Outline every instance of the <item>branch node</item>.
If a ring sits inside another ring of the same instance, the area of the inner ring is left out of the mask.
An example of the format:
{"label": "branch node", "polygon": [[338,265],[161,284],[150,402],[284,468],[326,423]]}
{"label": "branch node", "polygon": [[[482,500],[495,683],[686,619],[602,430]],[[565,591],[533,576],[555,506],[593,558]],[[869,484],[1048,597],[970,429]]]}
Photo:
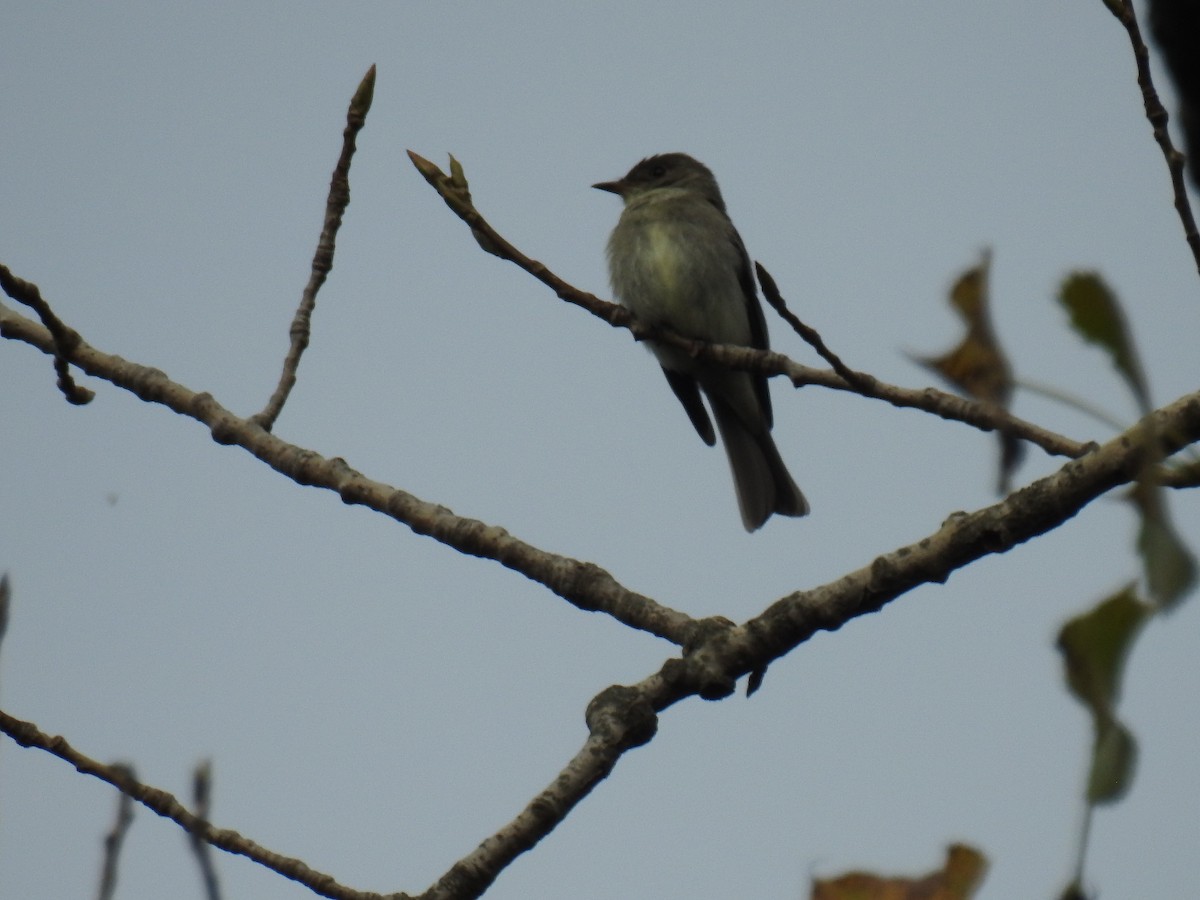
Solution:
{"label": "branch node", "polygon": [[585,721],[591,734],[605,743],[622,751],[646,744],[653,738],[657,731],[658,717],[653,707],[640,691],[630,687],[614,685],[601,692],[589,703],[585,715]]}

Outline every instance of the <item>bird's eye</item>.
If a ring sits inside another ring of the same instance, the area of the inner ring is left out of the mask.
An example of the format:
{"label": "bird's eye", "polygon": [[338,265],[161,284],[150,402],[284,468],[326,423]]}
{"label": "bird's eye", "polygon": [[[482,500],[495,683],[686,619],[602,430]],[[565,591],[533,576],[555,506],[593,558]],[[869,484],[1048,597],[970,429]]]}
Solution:
{"label": "bird's eye", "polygon": [[652,177],[657,178],[663,177],[666,173],[666,167],[660,164],[661,165],[656,165],[652,168],[651,173]]}

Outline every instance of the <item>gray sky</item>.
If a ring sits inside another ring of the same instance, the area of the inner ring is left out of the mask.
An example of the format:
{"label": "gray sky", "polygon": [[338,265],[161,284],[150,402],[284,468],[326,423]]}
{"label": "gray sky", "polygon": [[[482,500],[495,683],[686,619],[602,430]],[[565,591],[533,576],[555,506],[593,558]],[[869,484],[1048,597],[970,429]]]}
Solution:
{"label": "gray sky", "polygon": [[[620,204],[591,188],[650,153],[683,149],[713,168],[750,253],[770,268],[792,306],[848,363],[905,386],[930,382],[903,352],[941,353],[959,336],[944,294],[955,276],[992,246],[994,320],[1020,378],[1056,385],[1131,421],[1135,406],[1102,355],[1075,340],[1052,296],[1066,271],[1098,267],[1125,302],[1159,404],[1195,388],[1200,290],[1142,108],[1125,33],[1098,0],[1043,4],[621,4],[9,4],[0,33],[5,127],[0,134],[0,261],[39,285],[60,315],[99,348],[156,367],[244,415],[260,409],[274,384],[317,235],[349,97],[370,63],[379,65],[375,101],[352,169],[352,200],[296,389],[275,433],[547,549],[602,564],[627,586],[689,613],[745,620],[788,591],[816,586],[935,530],[948,514],[994,503],[995,436],[874,401],[773,381],[777,441],[814,514],[743,533],[723,453],[701,444],[651,358],[628,337],[559,300],[515,267],[483,254],[403,154],[462,160],[479,208],[505,237],[579,287],[608,296],[602,249]],[[144,781],[184,795],[196,760],[215,760],[215,821],[361,889],[421,891],[547,784],[584,739],[584,705],[606,685],[640,681],[672,653],[669,645],[577,609],[496,563],[466,558],[325,492],[294,486],[240,450],[216,446],[200,426],[101,383],[90,407],[67,406],[42,355],[9,341],[0,347],[0,564],[13,578],[15,607],[0,657],[0,706],[102,760],[132,760]],[[967,840],[992,860],[983,898],[1052,896],[1069,877],[1091,723],[1063,688],[1053,637],[1062,621],[1137,576],[1133,514],[1114,497],[1100,500],[1054,534],[981,563],[807,644],[773,667],[759,695],[672,707],[652,744],[632,752],[561,828],[502,875],[489,897],[799,897],[811,877],[854,867],[915,873],[939,864],[946,843]],[[1129,798],[1095,817],[1089,879],[1104,897],[1181,896],[1194,886],[1200,835],[1199,606],[1194,600],[1145,631],[1130,663],[1121,713],[1140,739],[1140,770]],[[0,887],[6,897],[91,895],[116,793],[42,753],[0,742]],[[125,846],[119,897],[201,896],[183,834],[143,809]],[[241,859],[217,855],[227,897],[307,897],[307,891]],[[1015,412],[1080,440],[1112,434],[1078,413],[1019,391]],[[1171,497],[1178,530],[1197,544],[1200,514],[1193,496]],[[774,347],[812,365],[816,355],[773,318]],[[1060,463],[1031,448],[1018,485],[1054,471]]]}

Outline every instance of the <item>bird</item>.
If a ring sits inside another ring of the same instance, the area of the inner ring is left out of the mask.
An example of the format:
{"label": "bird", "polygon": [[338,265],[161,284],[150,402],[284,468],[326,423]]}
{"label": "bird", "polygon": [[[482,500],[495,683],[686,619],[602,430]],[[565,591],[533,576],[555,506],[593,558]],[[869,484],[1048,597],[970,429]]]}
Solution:
{"label": "bird", "polygon": [[[708,167],[687,154],[675,152],[645,157],[619,180],[596,183],[592,187],[618,195],[625,205],[606,247],[611,286],[618,301],[645,324],[663,327],[694,340],[768,350],[768,331],[749,257],[742,240],[729,217],[716,178]],[[697,359],[683,349],[652,340],[647,342],[697,433],[708,446],[715,445],[714,418],[731,468],[742,524],[749,533],[759,529],[771,515],[805,516],[810,506],[789,473],[771,435],[773,417],[767,379],[763,374],[731,369],[708,360]],[[700,396],[704,396],[712,413],[712,420]]]}

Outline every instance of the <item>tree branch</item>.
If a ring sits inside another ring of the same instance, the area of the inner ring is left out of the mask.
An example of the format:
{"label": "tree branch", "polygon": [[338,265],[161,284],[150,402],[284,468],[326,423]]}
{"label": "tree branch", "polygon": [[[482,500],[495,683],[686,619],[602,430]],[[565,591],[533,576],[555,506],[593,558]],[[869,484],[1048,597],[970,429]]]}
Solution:
{"label": "tree branch", "polygon": [[1105,4],[1127,31],[1134,55],[1138,84],[1142,94],[1146,116],[1152,128],[1153,135],[1165,158],[1172,186],[1175,206],[1198,271],[1200,273],[1200,238],[1184,184],[1185,156],[1173,146],[1167,126],[1169,116],[1159,98],[1152,80],[1148,49],[1142,37],[1140,27],[1131,0],[1105,0]]}
{"label": "tree branch", "polygon": [[848,378],[834,371],[814,369],[797,363],[782,354],[742,346],[709,344],[641,323],[624,307],[601,299],[562,280],[539,261],[527,257],[493,229],[472,204],[464,179],[446,175],[433,163],[408,150],[412,163],[470,229],[485,250],[514,263],[553,290],[560,299],[581,307],[612,326],[628,329],[638,341],[651,339],[682,349],[695,357],[770,376],[785,375],[796,388],[811,384],[879,399],[897,407],[919,409],[949,420],[959,421],[985,431],[998,430],[1033,443],[1052,455],[1078,457],[1087,451],[1091,444],[1075,441],[1015,417],[1002,409],[932,388],[908,389],[887,384],[866,374],[847,369]]}
{"label": "tree branch", "polygon": [[[448,871],[423,897],[433,900],[479,896],[507,865],[546,835],[611,771],[623,753],[650,740],[657,730],[657,714],[690,695],[717,700],[734,692],[737,677],[762,670],[821,630],[835,630],[858,616],[873,612],[921,584],[945,582],[953,572],[985,556],[1006,551],[1067,521],[1094,499],[1144,472],[1148,448],[1167,456],[1200,439],[1200,391],[1145,416],[1137,425],[1090,453],[989,507],[950,517],[937,532],[916,543],[877,558],[868,565],[826,585],[786,596],[740,627],[719,618],[690,622],[682,657],[668,660],[658,672],[633,687],[613,686],[597,696],[588,709],[589,736],[583,748],[557,778],[512,821]],[[71,763],[81,772],[99,777],[217,847],[247,856],[327,897],[346,898],[376,897],[347,889],[298,861],[277,855],[230,831],[219,830],[183,809],[171,795],[134,782],[126,773],[85,758],[60,738],[47,737],[31,725],[0,712],[0,728],[23,746],[41,748]],[[209,423],[217,440],[226,443],[248,424],[225,413],[207,395],[190,395],[196,417]],[[286,445],[287,452],[306,455],[292,477],[317,477],[326,466],[349,468]],[[169,386],[172,393],[185,391],[158,373],[137,395],[175,407],[168,399],[152,396]],[[94,374],[96,352],[81,341],[79,366]],[[279,441],[256,428],[259,440],[246,448],[265,459],[260,441]],[[341,492],[346,502],[362,502],[359,489]],[[402,506],[421,503],[396,491]],[[602,584],[579,587],[584,596]]]}
{"label": "tree branch", "polygon": [[43,750],[69,763],[80,773],[92,776],[108,783],[162,817],[170,819],[191,834],[227,852],[241,855],[307,887],[319,895],[337,900],[403,900],[404,895],[385,895],[356,891],[338,884],[332,877],[313,870],[302,861],[270,851],[232,830],[215,828],[211,823],[191,813],[170,793],[141,783],[134,778],[130,769],[124,765],[104,765],[75,750],[63,737],[46,735],[33,723],[17,719],[0,710],[0,731],[8,735],[21,746]]}
{"label": "tree branch", "polygon": [[762,669],[820,631],[837,629],[857,617],[875,611],[921,584],[945,582],[953,572],[983,557],[1008,550],[1067,521],[1092,500],[1143,472],[1150,435],[1171,435],[1158,447],[1167,454],[1200,439],[1200,395],[1197,391],[1152,414],[1131,429],[1081,459],[1068,462],[1059,471],[978,512],[953,516],[928,538],[879,557],[866,566],[824,586],[786,596],[740,627],[719,618],[699,622],[681,658],[669,659],[659,671],[633,687],[614,686],[599,694],[589,706],[587,719],[591,734],[583,749],[550,786],[530,802],[517,817],[450,870],[421,900],[479,897],[506,864],[546,836],[614,767],[622,754],[653,739],[658,714],[686,697],[717,699],[733,694],[737,678]]}
{"label": "tree branch", "polygon": [[[197,393],[169,379],[164,372],[98,351],[77,335],[69,361],[87,373],[127,390],[147,402],[162,405],[208,426],[216,443],[239,446],[299,484],[324,488],[339,493],[344,503],[368,507],[467,555],[492,559],[546,587],[581,610],[604,612],[627,625],[682,646],[696,625],[692,618],[621,586],[611,574],[594,564],[543,551],[507,533],[503,528],[453,514],[449,509],[420,499],[407,492],[366,477],[339,458],[330,459],[277,438],[252,421],[232,414],[207,393]],[[55,352],[55,341],[46,329],[0,305],[0,335],[30,344],[47,353]]]}
{"label": "tree branch", "polygon": [[51,336],[53,346],[51,352],[54,358],[54,368],[58,376],[57,384],[69,403],[76,405],[85,405],[93,399],[94,392],[75,384],[69,370],[68,360],[79,338],[78,334],[61,322],[41,295],[37,285],[15,276],[6,266],[0,263],[0,288],[13,299],[33,309]]}
{"label": "tree branch", "polygon": [[[212,845],[203,840],[195,831],[189,833],[190,843],[198,865],[207,900],[220,900],[219,883],[211,851]],[[212,776],[212,767],[211,760],[204,760],[197,765],[193,773],[193,801],[197,816],[206,821],[211,820]]]}
{"label": "tree branch", "polygon": [[[133,802],[129,795],[123,792],[118,794],[118,800],[116,816],[112,827],[105,837],[103,843],[104,851],[98,895],[99,900],[111,900],[115,895],[117,880],[117,873],[121,847],[133,821]],[[118,763],[111,767],[114,771],[118,771],[130,781],[136,780],[133,768],[129,764]]]}
{"label": "tree branch", "polygon": [[311,318],[316,302],[316,296],[332,268],[336,236],[350,199],[348,176],[351,160],[355,151],[357,134],[362,129],[373,98],[376,69],[373,64],[360,83],[350,103],[343,135],[343,147],[332,177],[327,201],[323,227],[312,263],[310,277],[289,330],[290,343],[279,382],[265,408],[251,418],[269,433],[296,382],[296,375],[300,359],[309,342]]}

